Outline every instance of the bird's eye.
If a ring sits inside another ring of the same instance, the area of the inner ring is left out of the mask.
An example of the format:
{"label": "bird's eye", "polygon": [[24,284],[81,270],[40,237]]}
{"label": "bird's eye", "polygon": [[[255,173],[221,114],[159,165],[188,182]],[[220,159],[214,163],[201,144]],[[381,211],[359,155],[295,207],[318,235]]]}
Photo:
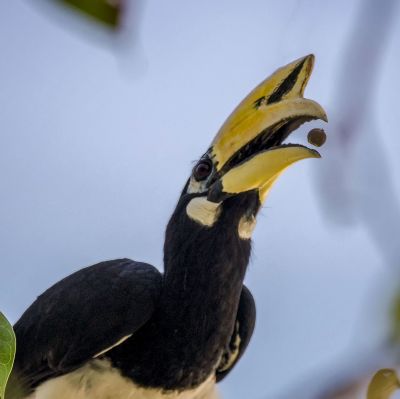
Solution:
{"label": "bird's eye", "polygon": [[212,170],[212,166],[210,161],[206,160],[200,160],[194,168],[193,173],[194,178],[198,181],[201,181],[207,178],[210,174]]}

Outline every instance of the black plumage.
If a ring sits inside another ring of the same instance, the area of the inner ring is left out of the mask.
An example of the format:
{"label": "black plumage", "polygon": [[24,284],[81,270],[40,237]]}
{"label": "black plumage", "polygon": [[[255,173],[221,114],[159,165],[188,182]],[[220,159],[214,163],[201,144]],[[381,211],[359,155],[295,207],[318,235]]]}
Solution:
{"label": "black plumage", "polygon": [[[247,194],[230,199],[215,226],[211,229],[206,229],[187,217],[185,208],[194,195],[183,194],[167,227],[164,251],[164,260],[165,270],[160,301],[153,318],[129,340],[112,350],[108,355],[125,374],[142,385],[182,390],[195,387],[205,380],[213,371],[231,340],[238,313],[239,302],[243,286],[243,281],[250,254],[250,241],[239,239],[237,229],[226,229],[234,219],[238,221],[244,209],[251,204],[257,205],[257,195]],[[241,323],[250,335],[253,329],[255,310],[241,315]],[[248,301],[249,292],[245,299],[247,308],[255,303]]]}

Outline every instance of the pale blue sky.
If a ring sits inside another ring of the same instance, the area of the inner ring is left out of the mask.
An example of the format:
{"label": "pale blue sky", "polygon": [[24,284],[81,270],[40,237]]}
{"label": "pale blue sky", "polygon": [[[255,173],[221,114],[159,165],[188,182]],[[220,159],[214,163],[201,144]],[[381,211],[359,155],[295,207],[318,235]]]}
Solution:
{"label": "pale blue sky", "polygon": [[[63,19],[33,7],[28,1],[0,2],[0,257],[1,261],[0,308],[14,321],[36,296],[57,280],[79,268],[105,259],[126,257],[149,262],[161,267],[164,228],[194,160],[202,154],[225,118],[248,91],[276,68],[308,53],[316,54],[316,65],[305,95],[323,104],[328,111],[344,43],[352,22],[358,1],[321,2],[317,0],[259,1],[147,1],[143,8],[136,47],[127,49],[127,38],[102,44],[102,36],[86,39],[79,31],[73,32]],[[246,355],[222,388],[228,398],[259,398],[278,391],[314,368],[336,357],[346,346],[353,336],[369,285],[379,274],[382,266],[379,254],[362,228],[344,229],[327,224],[318,204],[312,171],[324,159],[307,161],[294,165],[276,184],[259,219],[254,238],[254,252],[246,281],[256,297],[258,312],[256,333]],[[389,162],[395,174],[400,171],[397,111],[399,84],[399,26],[396,26],[385,63],[385,74],[380,83],[377,113],[388,149]],[[293,137],[304,139],[308,128],[302,128]]]}

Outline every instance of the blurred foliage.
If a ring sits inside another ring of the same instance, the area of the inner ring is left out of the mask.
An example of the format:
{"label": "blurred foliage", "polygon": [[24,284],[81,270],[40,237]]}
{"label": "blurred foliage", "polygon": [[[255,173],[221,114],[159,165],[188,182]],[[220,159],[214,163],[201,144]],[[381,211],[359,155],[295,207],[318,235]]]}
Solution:
{"label": "blurred foliage", "polygon": [[382,369],[375,373],[375,374],[371,380],[369,386],[368,385],[367,399],[389,399],[396,389],[400,388],[400,384],[397,375],[395,371],[391,369]]}
{"label": "blurred foliage", "polygon": [[397,293],[397,294],[394,299],[391,311],[392,330],[392,334],[391,338],[397,343],[399,343],[400,341],[400,293]]}
{"label": "blurred foliage", "polygon": [[100,22],[111,28],[117,28],[120,22],[122,11],[121,0],[56,0],[77,10],[94,19],[98,22]]}
{"label": "blurred foliage", "polygon": [[5,388],[9,377],[11,372],[14,361],[16,348],[16,342],[14,333],[12,327],[4,315],[0,311],[0,399],[4,399],[5,393]]}

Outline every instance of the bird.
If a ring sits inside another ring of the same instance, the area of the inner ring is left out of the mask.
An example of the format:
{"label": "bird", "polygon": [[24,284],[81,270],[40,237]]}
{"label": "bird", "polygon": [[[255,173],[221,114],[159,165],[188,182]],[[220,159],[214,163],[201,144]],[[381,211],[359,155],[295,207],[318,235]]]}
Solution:
{"label": "bird", "polygon": [[326,112],[317,102],[304,98],[303,93],[314,66],[314,56],[310,54],[278,69],[248,94],[225,121],[206,151],[195,164],[180,194],[165,231],[163,272],[149,264],[128,259],[108,260],[79,270],[56,283],[37,298],[14,325],[17,347],[14,367],[5,399],[51,399],[214,399],[219,397],[217,384],[229,374],[244,353],[253,333],[256,317],[255,301],[244,280],[251,252],[251,237],[256,224],[256,217],[276,179],[288,167],[299,160],[320,157],[319,152],[300,144],[284,143],[292,131],[305,122],[318,119],[327,121]]}

